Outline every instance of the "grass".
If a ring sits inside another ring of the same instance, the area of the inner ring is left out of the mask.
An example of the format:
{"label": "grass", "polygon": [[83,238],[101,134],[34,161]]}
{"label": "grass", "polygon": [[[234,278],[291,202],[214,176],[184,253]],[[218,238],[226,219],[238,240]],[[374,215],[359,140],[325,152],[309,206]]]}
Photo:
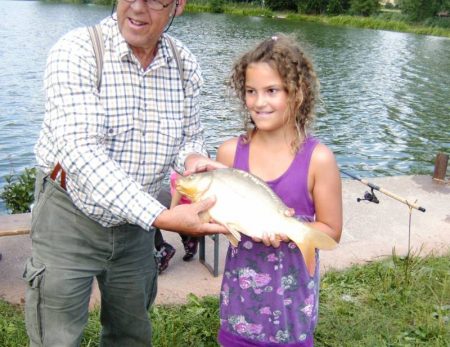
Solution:
{"label": "grass", "polygon": [[[389,259],[360,266],[356,266],[344,271],[327,271],[321,281],[320,317],[315,337],[317,346],[421,346],[442,347],[447,346],[450,339],[450,255],[421,257],[413,255],[404,258],[394,255]],[[153,345],[159,347],[194,346],[198,347],[217,346],[216,335],[219,326],[217,297],[207,297],[200,299],[193,295],[189,295],[187,304],[172,306],[154,306],[150,313],[153,324]],[[22,307],[12,305],[0,300],[0,346],[7,347],[27,346],[27,342]],[[99,311],[95,310],[91,313],[81,346],[98,346],[99,322]]]}
{"label": "grass", "polygon": [[[408,21],[406,17],[400,14],[398,10],[383,10],[377,15],[369,17],[342,15],[336,16],[314,15],[307,15],[290,12],[279,14],[255,4],[249,3],[227,3],[220,5],[220,13],[249,16],[282,17],[288,20],[315,22],[329,25],[340,26],[348,26],[352,27],[403,32],[426,35],[450,37],[450,20],[435,18],[424,23],[412,23]],[[214,12],[211,0],[190,0],[186,6],[186,11],[191,13]]]}
{"label": "grass", "polygon": [[290,13],[291,14],[287,14],[287,19],[302,21],[316,22],[329,25],[340,26],[347,26],[359,28],[363,28],[381,30],[387,30],[399,32],[404,32],[425,35],[439,36],[446,37],[450,37],[450,29],[441,27],[431,26],[426,26],[418,24],[411,24],[405,21],[398,19],[391,19],[380,17],[364,17],[343,15],[335,16],[313,16]]}

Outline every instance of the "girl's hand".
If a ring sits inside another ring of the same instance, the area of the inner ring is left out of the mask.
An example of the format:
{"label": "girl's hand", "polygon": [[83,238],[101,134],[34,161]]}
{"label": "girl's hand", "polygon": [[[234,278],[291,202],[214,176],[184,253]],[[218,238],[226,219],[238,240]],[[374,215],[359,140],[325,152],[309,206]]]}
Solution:
{"label": "girl's hand", "polygon": [[[256,237],[252,237],[252,240],[256,242],[262,242],[267,246],[271,246],[275,248],[277,248],[280,246],[281,242],[290,242],[290,239],[283,233],[273,234],[263,233],[263,237],[261,238]],[[291,208],[288,208],[284,213],[287,217],[291,217],[295,215],[295,210]]]}

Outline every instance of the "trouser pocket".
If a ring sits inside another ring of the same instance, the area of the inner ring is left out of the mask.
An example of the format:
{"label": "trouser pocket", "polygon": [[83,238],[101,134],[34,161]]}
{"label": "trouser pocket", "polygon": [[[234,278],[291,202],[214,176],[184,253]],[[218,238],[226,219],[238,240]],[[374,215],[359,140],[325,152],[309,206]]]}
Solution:
{"label": "trouser pocket", "polygon": [[45,265],[35,262],[33,258],[29,258],[26,263],[23,278],[26,282],[27,286],[26,288],[25,317],[27,331],[32,345],[42,345],[43,339],[43,334],[41,321],[42,315],[41,316],[42,293],[45,269]]}

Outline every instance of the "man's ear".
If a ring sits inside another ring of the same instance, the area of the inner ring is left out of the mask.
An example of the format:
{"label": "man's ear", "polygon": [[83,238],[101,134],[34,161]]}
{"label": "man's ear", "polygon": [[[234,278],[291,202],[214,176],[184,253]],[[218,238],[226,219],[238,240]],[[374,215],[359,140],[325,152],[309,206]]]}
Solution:
{"label": "man's ear", "polygon": [[183,13],[187,0],[175,0],[178,5],[176,7],[175,16],[179,16]]}

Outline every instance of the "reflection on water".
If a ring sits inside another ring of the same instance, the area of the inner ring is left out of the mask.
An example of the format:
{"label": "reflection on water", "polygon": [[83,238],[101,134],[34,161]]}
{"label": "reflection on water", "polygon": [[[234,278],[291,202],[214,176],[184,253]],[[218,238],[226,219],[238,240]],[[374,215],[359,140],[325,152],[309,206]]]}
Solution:
{"label": "reflection on water", "polygon": [[[450,152],[450,39],[382,31],[336,27],[274,19],[207,14],[186,14],[176,19],[170,31],[185,42],[198,58],[203,70],[205,81],[202,103],[202,115],[210,150],[214,153],[217,147],[224,139],[234,136],[240,132],[241,121],[237,111],[226,96],[225,82],[233,59],[260,40],[277,32],[293,33],[302,43],[314,62],[321,82],[322,103],[316,122],[316,134],[336,153],[340,167],[362,177],[407,174],[432,174],[435,155],[438,151]],[[0,188],[4,183],[4,175],[12,171],[18,172],[34,164],[33,146],[37,138],[43,115],[42,79],[47,52],[60,36],[75,27],[93,24],[110,13],[110,8],[88,5],[57,4],[23,1],[3,1],[0,10],[0,60],[3,64],[0,73]]]}

